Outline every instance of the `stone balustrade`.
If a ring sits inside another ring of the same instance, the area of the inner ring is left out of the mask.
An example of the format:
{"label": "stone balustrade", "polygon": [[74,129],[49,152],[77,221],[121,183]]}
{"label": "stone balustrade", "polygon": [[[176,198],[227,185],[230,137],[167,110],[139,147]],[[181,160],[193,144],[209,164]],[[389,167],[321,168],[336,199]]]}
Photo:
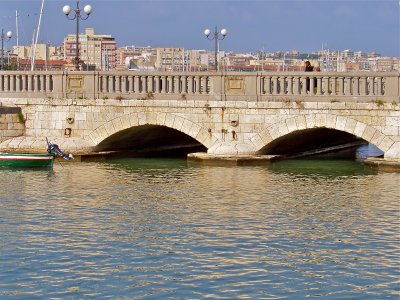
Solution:
{"label": "stone balustrade", "polygon": [[355,72],[351,73],[329,72],[222,72],[218,73],[202,72],[187,73],[157,72],[53,72],[37,71],[33,72],[13,71],[2,71],[0,75],[0,98],[18,98],[25,97],[29,98],[86,99],[169,99],[238,100],[249,99],[254,100],[283,101],[300,99],[306,101],[346,101],[353,102],[368,101],[399,102],[400,88],[400,77],[399,72]]}

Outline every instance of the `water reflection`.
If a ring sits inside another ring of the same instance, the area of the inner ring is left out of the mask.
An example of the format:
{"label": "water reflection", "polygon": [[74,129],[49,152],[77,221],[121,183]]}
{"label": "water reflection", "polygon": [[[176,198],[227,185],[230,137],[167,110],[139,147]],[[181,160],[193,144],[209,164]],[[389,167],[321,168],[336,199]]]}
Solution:
{"label": "water reflection", "polygon": [[298,175],[303,176],[320,176],[332,178],[333,177],[341,177],[371,175],[378,174],[377,170],[364,165],[361,161],[342,160],[338,159],[332,160],[308,160],[304,159],[302,160],[289,160],[277,162],[269,165],[269,169],[279,173],[283,173],[294,176]]}
{"label": "water reflection", "polygon": [[239,299],[243,298],[260,299],[300,299],[315,297],[327,299],[354,298],[381,298],[396,299],[398,292],[397,278],[399,267],[399,196],[400,175],[395,173],[373,173],[357,164],[334,161],[312,162],[286,162],[263,167],[188,167],[185,160],[134,160],[101,163],[71,164],[62,168],[57,166],[51,176],[38,172],[11,172],[4,176],[0,205],[0,267],[0,297],[16,295],[20,298],[70,298],[197,299],[212,298]]}

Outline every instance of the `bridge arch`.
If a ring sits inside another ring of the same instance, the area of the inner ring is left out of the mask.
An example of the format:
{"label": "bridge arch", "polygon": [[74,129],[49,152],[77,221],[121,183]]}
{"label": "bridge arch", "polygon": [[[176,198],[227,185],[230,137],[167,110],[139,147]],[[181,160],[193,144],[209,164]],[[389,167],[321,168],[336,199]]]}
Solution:
{"label": "bridge arch", "polygon": [[111,120],[109,120],[91,132],[89,136],[94,145],[98,145],[107,138],[119,132],[130,128],[148,125],[163,126],[180,132],[192,138],[207,148],[211,147],[216,142],[216,138],[208,132],[206,128],[190,119],[178,114],[161,112],[155,112],[137,109],[136,111],[128,114],[119,116]]}
{"label": "bridge arch", "polygon": [[322,113],[314,113],[316,114],[302,115],[294,117],[288,117],[268,126],[263,130],[252,138],[251,141],[255,146],[257,153],[261,153],[269,144],[278,139],[289,134],[310,129],[324,128],[328,129],[332,129],[348,133],[363,139],[368,142],[374,145],[384,152],[386,157],[388,153],[395,150],[393,149],[399,145],[393,139],[387,136],[379,130],[362,122],[356,120],[347,116]]}

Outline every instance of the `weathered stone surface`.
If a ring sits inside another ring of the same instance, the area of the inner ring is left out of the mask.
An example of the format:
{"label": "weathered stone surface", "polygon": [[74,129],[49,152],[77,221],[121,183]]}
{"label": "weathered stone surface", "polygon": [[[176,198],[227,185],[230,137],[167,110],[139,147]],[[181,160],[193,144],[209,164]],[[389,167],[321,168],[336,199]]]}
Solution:
{"label": "weathered stone surface", "polygon": [[[170,98],[174,95],[166,95],[171,99],[129,100],[99,99],[95,100],[75,99],[76,100],[53,99],[50,106],[48,99],[35,98],[24,101],[17,99],[1,99],[2,106],[14,107],[18,104],[20,112],[26,119],[21,123],[17,114],[0,114],[0,134],[1,140],[0,149],[11,147],[17,149],[23,138],[31,138],[42,141],[46,136],[61,140],[69,147],[87,149],[95,146],[115,133],[129,128],[148,124],[164,126],[177,130],[192,137],[208,148],[210,152],[237,155],[245,153],[255,153],[276,139],[297,131],[325,127],[348,132],[377,145],[382,149],[387,149],[384,155],[393,158],[399,157],[398,143],[400,139],[400,105],[395,106],[388,104],[379,107],[376,103],[312,102],[302,99],[301,109],[295,101],[249,101],[238,98],[234,101],[220,101],[197,98],[192,100],[188,94],[186,100]],[[40,143],[24,141],[23,148],[42,147]],[[73,130],[71,137],[63,136],[66,128]],[[72,118],[72,122],[67,121]]]}

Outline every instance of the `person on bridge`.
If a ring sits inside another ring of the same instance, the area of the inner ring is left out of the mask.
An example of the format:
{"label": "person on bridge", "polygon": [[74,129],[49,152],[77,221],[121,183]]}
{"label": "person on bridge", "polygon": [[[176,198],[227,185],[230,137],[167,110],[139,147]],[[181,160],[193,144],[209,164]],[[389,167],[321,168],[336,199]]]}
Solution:
{"label": "person on bridge", "polygon": [[[311,64],[310,61],[306,60],[308,61],[305,61],[305,72],[311,72],[315,69],[314,68]],[[310,80],[307,76],[306,83],[306,89],[308,93],[310,90]]]}
{"label": "person on bridge", "polygon": [[314,68],[311,64],[310,61],[307,60],[305,63],[305,72],[311,72],[315,69]]}

